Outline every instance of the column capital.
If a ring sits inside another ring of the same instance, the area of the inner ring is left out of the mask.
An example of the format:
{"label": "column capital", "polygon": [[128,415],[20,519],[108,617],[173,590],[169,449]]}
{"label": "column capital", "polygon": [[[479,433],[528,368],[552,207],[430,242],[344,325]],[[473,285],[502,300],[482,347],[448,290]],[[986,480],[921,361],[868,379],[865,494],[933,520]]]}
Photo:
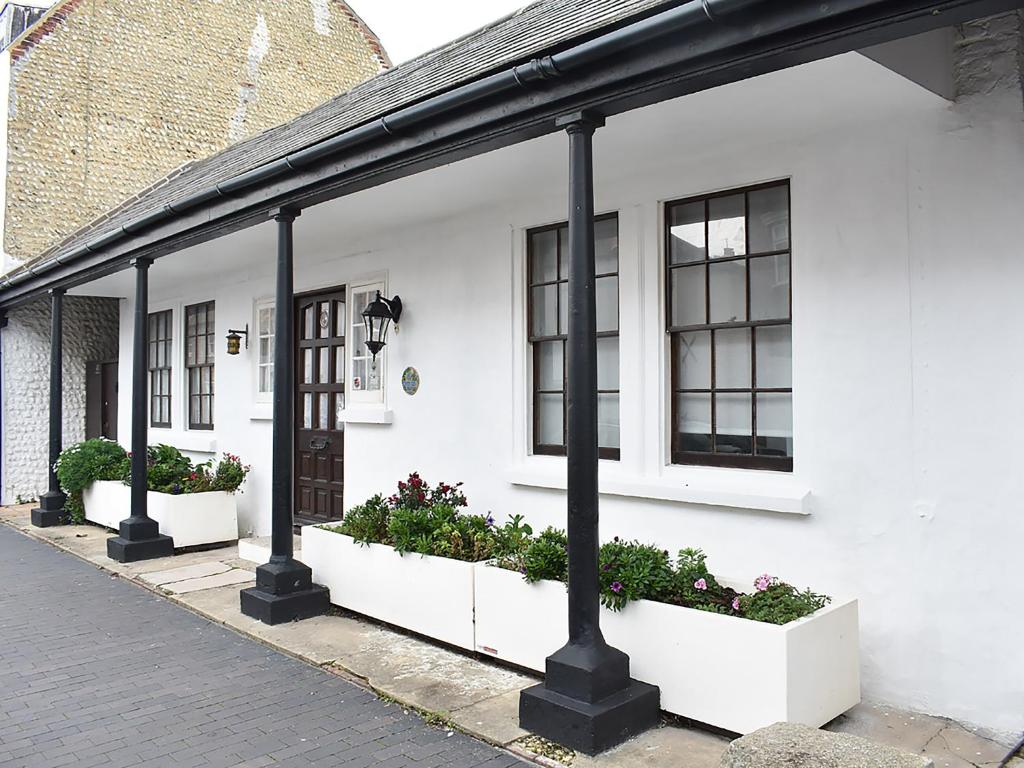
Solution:
{"label": "column capital", "polygon": [[56,296],[58,295],[62,296],[66,294],[67,290],[66,288],[52,288],[48,290],[48,295],[52,296]]}
{"label": "column capital", "polygon": [[566,130],[569,133],[578,133],[582,132],[593,133],[596,129],[605,126],[605,117],[590,110],[584,110],[566,114],[556,118],[555,123],[556,127]]}
{"label": "column capital", "polygon": [[152,257],[136,257],[129,262],[131,266],[137,269],[148,269],[152,264],[154,260]]}
{"label": "column capital", "polygon": [[292,222],[301,215],[301,210],[292,208],[281,207],[272,209],[269,212],[270,217],[279,222]]}

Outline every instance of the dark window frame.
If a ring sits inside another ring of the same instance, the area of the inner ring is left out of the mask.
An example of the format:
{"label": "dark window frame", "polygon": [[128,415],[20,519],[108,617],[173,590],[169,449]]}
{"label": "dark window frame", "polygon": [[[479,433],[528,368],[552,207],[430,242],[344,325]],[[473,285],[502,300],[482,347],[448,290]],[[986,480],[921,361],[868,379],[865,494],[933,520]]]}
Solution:
{"label": "dark window frame", "polygon": [[[214,430],[215,364],[212,357],[206,362],[189,364],[188,359],[189,347],[194,345],[196,353],[195,360],[199,359],[198,352],[202,343],[204,349],[209,350],[211,346],[208,341],[210,337],[216,337],[215,324],[215,301],[208,301],[186,306],[183,313],[183,355],[187,397],[186,402],[188,430],[209,431]],[[201,420],[203,398],[209,401],[210,422],[205,422],[193,419],[193,400],[199,403],[198,413]],[[202,391],[202,371],[209,369],[209,380],[210,384],[208,393]],[[196,317],[196,331],[190,335],[188,328],[189,318],[194,313]],[[198,333],[198,315],[203,312],[206,329],[203,333]],[[200,380],[199,391],[194,391],[195,376]],[[215,352],[216,346],[215,341],[212,347]]]}
{"label": "dark window frame", "polygon": [[[169,309],[158,312],[150,313],[147,319],[147,364],[149,376],[150,426],[154,428],[171,428],[173,419],[171,408],[172,404],[173,360],[173,310]],[[160,421],[157,416],[161,401],[166,401],[167,421]],[[160,320],[163,320],[164,336],[159,336]],[[157,363],[162,346],[162,359],[166,362],[162,366]],[[166,373],[165,387],[159,387],[158,384]]]}
{"label": "dark window frame", "polygon": [[[757,387],[757,332],[760,327],[786,327],[792,329],[792,192],[789,178],[770,182],[669,201],[663,205],[663,223],[665,314],[666,332],[669,338],[670,389],[671,407],[670,447],[671,463],[675,465],[691,465],[793,472],[793,457],[758,455],[757,413],[758,394],[793,394],[793,387],[761,388]],[[751,320],[751,261],[783,255],[789,258],[788,318],[783,319]],[[789,235],[788,249],[750,252],[750,193],[780,187],[786,188]],[[749,394],[751,398],[751,454],[714,453],[717,438],[716,399],[718,394]],[[746,275],[745,288],[746,321],[711,322],[711,271],[707,265],[743,261]],[[744,199],[745,254],[711,258],[709,236],[710,206],[713,200],[742,195]],[[717,331],[750,328],[750,354],[751,386],[747,388],[717,388],[716,383],[716,335]],[[712,452],[684,451],[680,444],[677,404],[679,394],[708,394],[711,399],[711,428]],[[702,202],[704,206],[704,259],[672,265],[671,211],[675,208]],[[673,314],[672,295],[672,273],[676,270],[689,268],[704,264],[704,279],[705,323],[676,326],[672,325]],[[679,370],[676,335],[696,332],[710,332],[710,388],[682,388],[678,380]]]}
{"label": "dark window frame", "polygon": [[[533,329],[533,289],[538,287],[567,284],[569,277],[562,279],[563,250],[561,237],[557,233],[561,230],[567,230],[568,221],[528,229],[526,233],[526,250],[527,272],[526,303],[528,331],[527,336],[531,358],[531,401],[533,413],[531,442],[533,455],[567,456],[567,415],[566,394],[568,365],[566,352],[567,332],[553,335],[535,335]],[[562,423],[563,437],[561,445],[540,443],[540,397],[546,394],[562,395],[563,401],[563,414]],[[556,267],[555,280],[533,282],[533,237],[547,232],[556,232]],[[562,386],[560,390],[538,389],[538,372],[540,365],[541,345],[545,342],[560,342],[562,346]],[[621,301],[616,301],[616,330],[597,332],[597,338],[620,338]],[[620,460],[621,448],[599,447],[599,459]],[[595,216],[594,223],[611,220],[615,220],[617,239],[619,234],[619,216],[618,211]],[[605,277],[616,277],[618,290],[621,280],[621,266],[617,258],[616,270],[595,275],[595,279]],[[621,381],[618,389],[598,389],[598,394],[614,394],[620,397],[620,436],[621,432]],[[556,322],[560,322],[562,314],[561,303],[561,291],[556,288]]]}

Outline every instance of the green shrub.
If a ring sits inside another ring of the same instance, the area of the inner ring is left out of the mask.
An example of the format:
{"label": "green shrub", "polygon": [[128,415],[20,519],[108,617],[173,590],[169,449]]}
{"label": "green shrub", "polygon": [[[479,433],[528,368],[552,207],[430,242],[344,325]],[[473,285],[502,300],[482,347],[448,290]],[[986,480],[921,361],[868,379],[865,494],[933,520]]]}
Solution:
{"label": "green shrub", "polygon": [[602,603],[611,610],[621,610],[629,601],[642,599],[664,601],[671,592],[675,577],[668,552],[649,545],[642,545],[638,542],[623,542],[617,538],[601,546],[599,558],[600,568],[599,577]]}
{"label": "green shrub", "polygon": [[84,508],[82,502],[82,493],[93,481],[122,479],[127,471],[128,455],[122,447],[115,442],[104,439],[92,439],[72,446],[61,452],[56,467],[57,478],[61,488],[67,496],[66,510],[73,523],[84,522]]}
{"label": "green shrub", "polygon": [[755,592],[738,596],[739,612],[744,618],[769,623],[782,625],[811,614],[827,605],[832,599],[827,596],[813,593],[809,589],[801,592],[794,587],[774,577],[764,575],[755,580]]}
{"label": "green shrub", "polygon": [[526,580],[531,583],[543,580],[567,581],[568,570],[567,537],[564,531],[549,527],[526,547],[523,559],[523,573]]}
{"label": "green shrub", "polygon": [[347,535],[364,544],[391,544],[388,528],[390,516],[390,508],[384,500],[382,495],[378,494],[362,504],[352,508],[345,515],[340,525],[328,529]]}
{"label": "green shrub", "polygon": [[685,548],[678,553],[672,588],[665,601],[678,605],[718,613],[730,613],[735,611],[733,605],[737,592],[720,584],[713,574],[708,570],[705,553],[701,549]]}
{"label": "green shrub", "polygon": [[[149,490],[176,495],[220,491],[232,493],[237,492],[252,467],[243,464],[238,456],[226,452],[214,468],[212,460],[195,465],[175,447],[163,444],[147,448],[147,486]],[[130,463],[124,474],[125,483],[131,483]]]}

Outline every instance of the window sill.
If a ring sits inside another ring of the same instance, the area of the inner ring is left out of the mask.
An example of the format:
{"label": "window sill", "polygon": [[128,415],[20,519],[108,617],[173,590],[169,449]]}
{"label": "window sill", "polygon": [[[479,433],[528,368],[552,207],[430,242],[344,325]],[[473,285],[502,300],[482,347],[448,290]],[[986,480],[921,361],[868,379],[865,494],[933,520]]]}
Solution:
{"label": "window sill", "polygon": [[153,444],[161,443],[171,445],[179,450],[192,452],[213,454],[217,452],[217,441],[215,435],[211,432],[204,433],[200,432],[177,431],[160,428],[149,428],[149,442]]}
{"label": "window sill", "polygon": [[252,409],[250,416],[250,421],[273,421],[273,409],[271,403],[256,403]]}
{"label": "window sill", "polygon": [[343,423],[368,424],[383,424],[388,425],[393,423],[393,411],[382,408],[367,408],[351,408],[343,410],[340,414],[340,418]]}
{"label": "window sill", "polygon": [[[678,479],[673,477],[679,468],[672,467],[667,469],[668,476],[657,477],[631,476],[615,473],[610,467],[599,474],[599,490],[602,495],[689,503],[736,509],[765,511],[804,516],[810,514],[809,501],[810,491],[789,479],[752,477],[750,473],[730,474],[717,482],[708,478],[682,477],[686,470],[680,470]],[[511,468],[505,473],[511,485],[562,490],[566,489],[565,463],[562,459],[560,466],[535,466],[531,456],[528,462]]]}

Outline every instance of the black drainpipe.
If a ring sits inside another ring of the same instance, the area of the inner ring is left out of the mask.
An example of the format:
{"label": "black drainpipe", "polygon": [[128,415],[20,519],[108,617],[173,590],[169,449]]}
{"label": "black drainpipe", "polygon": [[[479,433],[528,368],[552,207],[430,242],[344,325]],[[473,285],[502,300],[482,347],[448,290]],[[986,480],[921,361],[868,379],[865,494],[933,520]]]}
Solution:
{"label": "black drainpipe", "polygon": [[[546,56],[458,87],[345,132],[154,210],[66,254],[55,257],[4,279],[5,287],[100,250],[130,235],[215,199],[230,195],[360,145],[398,134],[434,117],[547,80],[560,78],[593,66],[596,62],[664,37],[712,24],[728,23],[735,14],[756,6],[777,6],[769,0],[692,0],[556,54]],[[782,9],[772,31],[782,31],[881,3],[885,0],[834,0],[829,3],[806,3],[794,8]],[[688,58],[714,52],[696,34],[689,40]],[[765,32],[757,24],[741,32],[747,40],[755,39]]]}

